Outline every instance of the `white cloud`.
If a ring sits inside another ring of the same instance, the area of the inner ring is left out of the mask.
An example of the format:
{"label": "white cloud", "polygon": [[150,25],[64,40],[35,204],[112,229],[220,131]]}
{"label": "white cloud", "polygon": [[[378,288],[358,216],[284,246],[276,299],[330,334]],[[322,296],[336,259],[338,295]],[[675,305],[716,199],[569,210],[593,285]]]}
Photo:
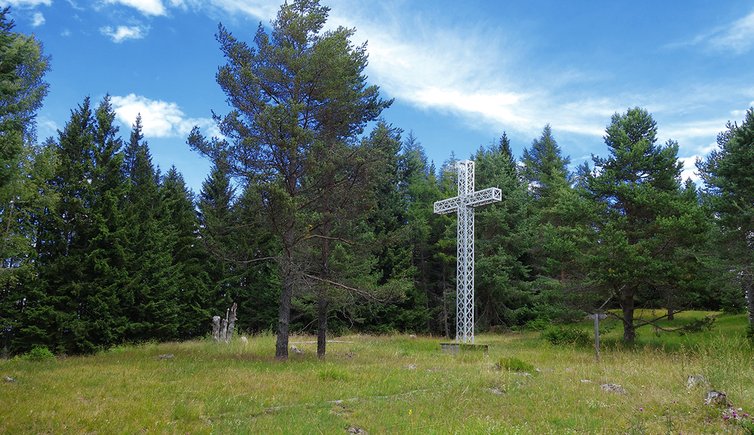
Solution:
{"label": "white cloud", "polygon": [[679,157],[678,160],[684,164],[683,168],[681,172],[681,179],[684,181],[690,178],[694,182],[698,185],[701,185],[701,178],[696,168],[696,160],[701,158],[703,160],[703,156],[698,155],[694,155],[689,157]]}
{"label": "white cloud", "polygon": [[[106,0],[107,3],[112,4],[120,4],[137,9],[140,12],[145,15],[154,16],[166,15],[166,9],[161,0]],[[171,4],[175,4],[177,1],[171,1]]]}
{"label": "white cloud", "polygon": [[36,12],[33,14],[32,21],[32,26],[34,27],[38,27],[44,24],[45,24],[45,19],[44,15],[40,12]]}
{"label": "white cloud", "polygon": [[728,53],[741,54],[747,52],[754,47],[754,10],[751,13],[737,20],[722,26],[717,27],[697,35],[689,40],[670,43],[665,45],[665,48],[673,49],[699,45],[706,46],[715,50]]}
{"label": "white cloud", "polygon": [[213,6],[231,14],[238,13],[243,13],[262,20],[268,20],[275,17],[281,2],[265,0],[210,0],[206,2],[202,0],[187,0],[195,7],[200,7],[204,6],[208,3]]}
{"label": "white cloud", "polygon": [[117,117],[122,123],[129,127],[134,123],[138,114],[142,115],[143,132],[146,137],[186,137],[195,125],[207,130],[210,136],[220,136],[213,120],[209,118],[188,118],[176,103],[151,99],[131,93],[125,96],[111,96],[111,102]]}
{"label": "white cloud", "polygon": [[121,25],[114,28],[110,26],[102,27],[100,30],[102,34],[111,38],[116,43],[120,43],[126,40],[133,39],[143,39],[149,30],[140,26],[125,26]]}
{"label": "white cloud", "polygon": [[15,8],[24,8],[26,7],[31,8],[42,5],[50,6],[53,0],[6,0],[4,1],[0,1],[0,6],[11,6]]}
{"label": "white cloud", "polygon": [[754,12],[751,12],[750,14],[732,23],[723,30],[714,33],[708,41],[714,47],[721,50],[731,50],[737,54],[741,54],[750,50],[754,45]]}

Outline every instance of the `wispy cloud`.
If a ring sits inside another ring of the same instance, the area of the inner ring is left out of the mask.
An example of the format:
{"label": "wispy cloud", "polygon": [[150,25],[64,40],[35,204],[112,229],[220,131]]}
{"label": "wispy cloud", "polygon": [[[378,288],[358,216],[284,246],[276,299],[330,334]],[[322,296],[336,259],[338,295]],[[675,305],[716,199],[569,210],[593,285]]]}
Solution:
{"label": "wispy cloud", "polygon": [[30,8],[42,5],[49,6],[52,4],[52,0],[5,0],[0,2],[0,6],[11,6],[15,8]]}
{"label": "wispy cloud", "polygon": [[731,50],[738,54],[742,54],[748,51],[754,47],[754,10],[750,14],[734,22],[723,30],[717,32],[709,38],[709,42],[712,46],[721,50]]}
{"label": "wispy cloud", "polygon": [[100,28],[101,33],[111,38],[116,43],[120,43],[126,40],[135,39],[143,39],[148,32],[148,29],[140,26],[126,26],[122,25],[114,28],[110,26],[107,26]]}
{"label": "wispy cloud", "polygon": [[32,26],[34,27],[38,27],[44,25],[46,20],[45,19],[44,15],[40,12],[35,12],[32,17]]}
{"label": "wispy cloud", "polygon": [[106,0],[106,3],[111,4],[119,4],[134,8],[145,15],[154,16],[166,15],[166,8],[161,0]]}
{"label": "wispy cloud", "polygon": [[747,15],[737,20],[701,33],[686,41],[674,42],[664,46],[673,49],[677,48],[699,46],[706,47],[716,51],[722,51],[739,55],[746,53],[754,47],[754,10]]}
{"label": "wispy cloud", "polygon": [[138,114],[142,115],[143,132],[146,137],[164,138],[169,137],[186,137],[195,125],[207,130],[210,135],[220,136],[212,119],[208,118],[192,118],[187,116],[176,103],[159,100],[154,100],[132,93],[125,96],[111,96],[111,102],[117,117],[123,124],[130,127],[135,121]]}

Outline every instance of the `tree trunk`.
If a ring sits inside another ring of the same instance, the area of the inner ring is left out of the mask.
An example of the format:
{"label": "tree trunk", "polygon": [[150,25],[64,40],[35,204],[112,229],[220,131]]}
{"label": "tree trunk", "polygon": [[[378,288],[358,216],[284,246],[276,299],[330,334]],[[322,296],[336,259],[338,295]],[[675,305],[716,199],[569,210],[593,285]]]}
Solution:
{"label": "tree trunk", "polygon": [[294,272],[293,255],[294,235],[292,227],[283,234],[284,255],[281,266],[282,284],[279,307],[275,359],[284,361],[288,359],[288,350],[291,302],[294,286]]}
{"label": "tree trunk", "polygon": [[621,305],[623,313],[623,322],[624,330],[623,341],[628,344],[634,343],[636,334],[633,321],[634,319],[634,294],[633,289],[625,288],[621,294],[622,298]]}
{"label": "tree trunk", "polygon": [[668,290],[667,299],[666,297],[667,315],[667,319],[672,321],[673,319],[674,321],[674,316],[675,312],[674,307],[672,294],[672,290]]}
{"label": "tree trunk", "polygon": [[322,293],[318,300],[318,326],[317,349],[317,355],[319,359],[324,359],[326,352],[326,336],[327,332],[328,310],[329,304],[327,299]]}

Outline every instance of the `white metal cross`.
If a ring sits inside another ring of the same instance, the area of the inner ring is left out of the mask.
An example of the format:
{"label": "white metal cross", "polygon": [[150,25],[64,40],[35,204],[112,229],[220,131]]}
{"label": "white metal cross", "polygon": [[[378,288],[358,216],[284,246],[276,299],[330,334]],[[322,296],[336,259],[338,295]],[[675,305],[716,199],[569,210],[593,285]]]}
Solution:
{"label": "white metal cross", "polygon": [[502,200],[501,189],[493,187],[475,191],[474,172],[474,162],[470,160],[463,160],[456,163],[458,174],[458,196],[435,202],[434,207],[434,213],[441,214],[457,213],[457,318],[456,341],[463,343],[474,343],[474,208]]}

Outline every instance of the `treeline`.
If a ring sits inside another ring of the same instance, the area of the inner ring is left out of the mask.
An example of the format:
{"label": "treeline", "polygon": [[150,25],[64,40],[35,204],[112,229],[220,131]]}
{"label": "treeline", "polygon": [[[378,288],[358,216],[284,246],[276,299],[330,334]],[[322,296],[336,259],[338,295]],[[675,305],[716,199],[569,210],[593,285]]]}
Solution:
{"label": "treeline", "polygon": [[[378,88],[365,83],[366,47],[352,45],[353,28],[322,32],[329,11],[312,0],[283,5],[270,31],[260,27],[251,47],[220,27],[217,38],[226,60],[216,76],[232,110],[217,119],[223,138],[206,138],[196,128],[187,139],[190,146],[213,161],[213,168],[195,197],[174,167],[163,173],[153,166],[139,117],[126,140],[119,132],[108,97],[94,105],[85,98],[56,137],[36,144],[33,118],[48,88],[42,79],[48,63],[35,39],[13,32],[6,8],[0,17],[0,129],[0,235],[0,332],[4,352],[19,353],[41,344],[62,353],[86,353],[124,342],[184,339],[208,334],[211,316],[222,314],[232,302],[238,302],[238,328],[251,332],[274,330],[278,335],[277,357],[287,357],[289,331],[318,331],[318,354],[325,355],[327,333],[348,330],[455,335],[455,217],[432,214],[434,201],[457,195],[453,157],[439,167],[429,162],[417,138],[379,119],[392,102],[380,98]],[[612,117],[605,130],[606,155],[572,170],[548,125],[517,160],[506,135],[469,156],[476,162],[476,186],[502,188],[504,200],[476,211],[476,317],[479,330],[498,330],[572,321],[601,306],[621,309],[625,341],[635,339],[635,307],[664,308],[668,317],[685,308],[746,310],[753,316],[754,210],[754,109],[749,109],[742,124],[728,124],[718,138],[718,149],[698,164],[705,187],[681,179],[677,142],[657,143],[657,124],[645,109],[633,108]]]}

